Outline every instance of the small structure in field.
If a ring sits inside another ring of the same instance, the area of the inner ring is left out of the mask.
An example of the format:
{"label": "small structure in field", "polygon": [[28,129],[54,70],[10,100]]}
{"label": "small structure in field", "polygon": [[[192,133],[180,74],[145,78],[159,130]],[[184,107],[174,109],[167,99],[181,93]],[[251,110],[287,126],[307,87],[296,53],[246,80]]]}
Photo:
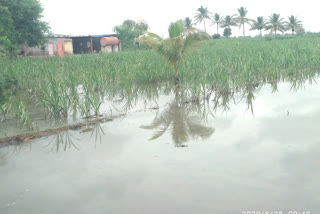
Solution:
{"label": "small structure in field", "polygon": [[58,56],[63,57],[67,55],[78,54],[82,54],[96,52],[94,53],[105,52],[117,52],[121,51],[121,44],[119,40],[116,36],[116,34],[108,34],[89,36],[91,35],[85,36],[71,36],[56,34],[47,38],[47,43],[40,47],[29,47],[25,45],[21,45],[19,51],[19,55],[30,56]]}
{"label": "small structure in field", "polygon": [[69,38],[73,39],[72,40],[73,46],[73,52],[76,54],[80,54],[93,52],[93,41],[92,36],[74,36]]}
{"label": "small structure in field", "polygon": [[102,37],[100,40],[101,48],[101,52],[109,53],[112,52],[120,52],[121,50],[121,44],[118,38],[116,37]]}
{"label": "small structure in field", "polygon": [[[116,36],[116,34],[102,34],[104,35],[83,36],[79,36],[69,37],[72,39],[73,45],[73,51],[75,54],[79,54],[95,52],[95,53],[104,52],[116,52],[121,51],[121,46],[119,40]],[[103,43],[104,45],[101,44],[101,41],[108,41],[107,44]]]}
{"label": "small structure in field", "polygon": [[63,57],[66,55],[72,55],[73,53],[73,48],[72,39],[68,38],[68,36],[62,35],[54,35],[47,38],[47,43],[42,46],[38,47],[29,47],[25,45],[21,45],[18,51],[19,55],[30,56],[58,56]]}

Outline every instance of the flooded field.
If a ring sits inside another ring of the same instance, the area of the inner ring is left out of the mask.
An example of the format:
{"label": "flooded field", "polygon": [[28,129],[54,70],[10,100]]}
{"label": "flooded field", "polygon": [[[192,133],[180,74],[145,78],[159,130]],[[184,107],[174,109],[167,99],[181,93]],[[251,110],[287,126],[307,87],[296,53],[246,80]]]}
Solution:
{"label": "flooded field", "polygon": [[[168,91],[164,90],[156,96],[133,97],[128,94],[125,99],[118,97],[109,102],[114,112],[127,114],[110,122],[98,124],[79,130],[73,130],[19,144],[0,144],[0,213],[12,214],[17,213],[79,213],[138,214],[143,213],[162,214],[166,213],[205,214],[237,214],[243,211],[281,211],[286,214],[290,211],[311,211],[312,214],[320,212],[319,180],[320,152],[319,124],[320,114],[320,86],[314,82],[295,85],[291,83],[285,82],[277,85],[251,86],[241,92],[227,93],[217,91],[213,94],[197,101],[185,95],[184,89],[176,88]],[[109,107],[102,107],[102,112],[110,112]]]}

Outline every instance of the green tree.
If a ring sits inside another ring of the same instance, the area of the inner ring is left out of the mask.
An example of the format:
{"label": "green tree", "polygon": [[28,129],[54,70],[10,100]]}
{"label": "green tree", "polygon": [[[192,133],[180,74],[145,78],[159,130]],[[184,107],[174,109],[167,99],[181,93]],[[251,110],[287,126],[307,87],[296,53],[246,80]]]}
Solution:
{"label": "green tree", "polygon": [[234,19],[234,20],[236,23],[240,23],[239,24],[240,29],[242,25],[243,31],[243,35],[245,38],[245,27],[244,25],[245,23],[250,24],[251,19],[247,18],[246,17],[248,10],[246,8],[242,7],[238,8],[238,14]]}
{"label": "green tree", "polygon": [[[45,35],[49,29],[48,24],[42,21],[41,21],[43,9],[40,4],[38,0],[0,0],[1,13],[0,17],[6,16],[7,19],[0,18],[0,28],[4,29],[8,35],[7,39],[13,44],[25,44],[29,46],[38,46],[42,45],[46,42]],[[5,27],[2,26],[9,26],[9,28]],[[11,21],[13,26],[11,26]]]}
{"label": "green tree", "polygon": [[297,31],[301,31],[303,29],[302,24],[303,23],[299,20],[298,19],[298,18],[292,15],[293,16],[289,16],[288,19],[288,20],[289,21],[285,22],[287,29],[292,31],[292,35],[293,34]]}
{"label": "green tree", "polygon": [[170,24],[168,30],[169,34],[169,38],[163,39],[156,34],[149,32],[144,36],[137,39],[138,42],[142,42],[146,43],[149,47],[163,55],[166,60],[172,65],[174,69],[174,73],[175,83],[179,83],[179,71],[178,66],[179,62],[183,61],[183,53],[191,47],[198,46],[199,38],[201,39],[201,36],[196,33],[190,33],[186,35],[183,35],[184,26],[183,25],[183,21],[179,20]]}
{"label": "green tree", "polygon": [[270,30],[270,34],[275,33],[275,38],[278,30],[282,32],[286,31],[285,30],[285,28],[283,18],[280,18],[280,14],[273,13],[273,14],[269,16],[269,22],[267,22],[266,30]]}
{"label": "green tree", "polygon": [[258,19],[257,20],[253,20],[253,22],[250,30],[259,30],[260,32],[260,36],[262,36],[262,30],[265,29],[267,21],[263,18],[265,17],[260,16],[256,18]]}
{"label": "green tree", "polygon": [[237,26],[237,24],[234,19],[234,16],[226,15],[228,16],[226,16],[222,18],[222,23],[221,21],[220,27],[225,28],[231,28],[231,26]]}
{"label": "green tree", "polygon": [[13,42],[17,41],[16,40],[15,28],[13,24],[13,21],[11,17],[11,14],[7,7],[0,6],[0,58],[8,52],[11,53],[11,49],[12,50],[16,48],[16,46]]}
{"label": "green tree", "polygon": [[146,21],[142,20],[138,22],[134,25],[134,28],[138,33],[139,36],[144,34],[144,32],[148,31],[149,27],[149,26]]}
{"label": "green tree", "polygon": [[[9,11],[8,7],[0,6],[0,36],[2,37],[6,37],[8,39],[15,40],[16,35],[15,34],[15,28],[13,24],[13,20],[12,20],[10,11]],[[4,38],[3,39],[2,41],[4,41]]]}
{"label": "green tree", "polygon": [[[127,19],[129,20],[125,20],[121,25],[114,26],[113,30],[117,35],[121,43],[123,51],[124,50],[128,50],[137,48],[135,39],[142,35],[147,31],[149,27],[147,23],[143,20],[136,23],[135,21],[131,20]],[[138,47],[140,47],[140,45],[138,42]]]}
{"label": "green tree", "polygon": [[227,27],[224,29],[223,36],[224,36],[228,38],[230,38],[230,37],[232,34],[232,29]]}
{"label": "green tree", "polygon": [[125,50],[135,48],[135,41],[134,39],[138,37],[138,32],[128,25],[122,24],[123,25],[118,25],[113,28],[113,30],[117,35],[121,43],[122,49]]}
{"label": "green tree", "polygon": [[206,6],[205,9],[202,5],[201,7],[197,9],[197,12],[195,18],[195,22],[201,24],[202,20],[204,23],[204,27],[206,33],[206,25],[205,20],[208,19],[210,20],[210,13],[207,8]]}
{"label": "green tree", "polygon": [[191,19],[188,17],[186,17],[183,22],[184,24],[184,32],[187,34],[191,32],[191,33],[196,31],[196,30],[193,26],[192,19]]}
{"label": "green tree", "polygon": [[136,23],[134,20],[126,19],[128,20],[123,21],[123,25],[127,25],[129,28],[133,29],[135,27]]}
{"label": "green tree", "polygon": [[217,27],[217,34],[219,34],[219,25],[222,21],[223,17],[221,16],[217,13],[216,12],[212,18],[212,25],[216,25]]}

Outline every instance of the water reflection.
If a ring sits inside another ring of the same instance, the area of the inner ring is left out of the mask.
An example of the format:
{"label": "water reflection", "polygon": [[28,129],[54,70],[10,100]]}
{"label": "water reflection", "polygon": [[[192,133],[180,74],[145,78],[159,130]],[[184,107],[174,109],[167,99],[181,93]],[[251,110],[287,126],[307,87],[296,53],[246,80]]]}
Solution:
{"label": "water reflection", "polygon": [[[211,137],[214,132],[215,128],[206,126],[209,117],[214,117],[222,112],[228,112],[230,108],[240,103],[245,103],[247,109],[254,116],[255,100],[261,89],[268,87],[274,92],[278,92],[279,79],[266,79],[258,83],[240,82],[236,84],[229,82],[219,85],[215,83],[203,85],[189,82],[178,86],[164,82],[165,83],[146,84],[136,85],[134,84],[119,88],[115,86],[108,91],[101,95],[107,99],[109,104],[114,105],[114,109],[118,111],[116,114],[121,113],[127,113],[133,109],[146,109],[146,106],[153,106],[154,109],[161,109],[150,124],[136,124],[136,126],[145,129],[151,129],[156,130],[150,140],[158,139],[166,133],[170,134],[176,147],[184,146],[187,141],[191,139],[198,138],[205,139]],[[70,134],[74,132],[64,132],[51,137],[47,147],[50,147],[50,151],[58,152],[73,149],[79,150],[78,139]],[[296,73],[286,76],[283,80],[288,84],[291,91],[295,91],[303,89],[305,84],[309,84],[316,83],[317,75],[308,75]],[[98,143],[102,144],[104,139],[104,130],[99,123],[81,132],[90,136],[90,140],[96,147]],[[21,145],[13,145],[15,152],[19,152]],[[69,122],[66,118],[64,121],[54,121],[58,124],[64,124]],[[104,106],[104,109],[110,109],[110,106]],[[168,99],[174,99],[168,103]],[[167,103],[163,110],[164,103]],[[79,132],[74,135],[78,136]]]}
{"label": "water reflection", "polygon": [[94,136],[95,147],[96,149],[96,145],[98,141],[101,145],[102,143],[102,136],[106,134],[105,133],[100,123],[96,124],[91,128],[91,134],[90,138],[91,140]]}
{"label": "water reflection", "polygon": [[156,116],[152,123],[148,125],[141,126],[141,128],[148,129],[157,129],[153,136],[150,140],[156,139],[162,136],[165,132],[169,131],[176,147],[183,147],[185,142],[186,142],[191,138],[195,138],[199,137],[203,139],[209,138],[214,132],[214,128],[207,127],[201,123],[201,117],[193,114],[192,108],[188,108],[189,105],[183,101],[183,97],[179,87],[175,87],[175,95],[174,99],[161,114]]}
{"label": "water reflection", "polygon": [[59,152],[60,150],[65,151],[72,148],[79,150],[79,149],[74,142],[74,140],[80,141],[76,138],[70,134],[70,131],[66,131],[64,132],[63,132],[53,136],[53,137],[45,147],[47,147],[51,148],[50,151],[55,152]]}

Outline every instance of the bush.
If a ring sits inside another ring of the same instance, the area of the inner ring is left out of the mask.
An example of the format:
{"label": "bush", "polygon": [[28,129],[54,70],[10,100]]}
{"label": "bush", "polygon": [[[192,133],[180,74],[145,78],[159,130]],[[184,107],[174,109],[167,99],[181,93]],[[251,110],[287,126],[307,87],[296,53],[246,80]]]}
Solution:
{"label": "bush", "polygon": [[15,90],[18,84],[17,85],[17,80],[11,75],[0,71],[0,104],[4,103],[7,100],[9,96],[15,93]]}
{"label": "bush", "polygon": [[221,37],[221,35],[219,34],[215,34],[211,37],[214,39],[220,39]]}
{"label": "bush", "polygon": [[272,36],[268,35],[269,36],[265,36],[265,38],[268,42],[269,41],[273,40]]}
{"label": "bush", "polygon": [[228,38],[232,35],[232,29],[230,28],[225,28],[223,33],[223,37],[224,36]]}

